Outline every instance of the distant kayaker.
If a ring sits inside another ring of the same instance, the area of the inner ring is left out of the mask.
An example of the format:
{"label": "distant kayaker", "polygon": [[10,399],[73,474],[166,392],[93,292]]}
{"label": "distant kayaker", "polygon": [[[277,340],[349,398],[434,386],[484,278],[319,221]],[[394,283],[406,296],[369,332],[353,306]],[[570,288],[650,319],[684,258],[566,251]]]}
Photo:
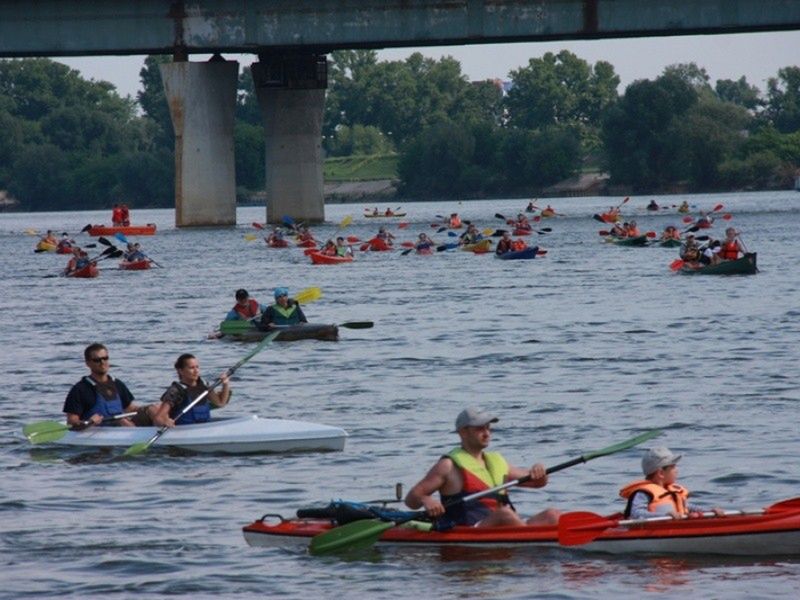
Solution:
{"label": "distant kayaker", "polygon": [[[527,469],[509,465],[499,453],[486,451],[491,440],[491,424],[497,422],[498,418],[474,408],[467,408],[458,415],[455,426],[461,441],[460,445],[441,457],[420,482],[411,489],[404,500],[411,509],[424,508],[431,517],[439,518],[440,527],[452,524],[483,527],[502,526],[553,525],[558,522],[559,511],[548,508],[525,521],[516,512],[505,491],[466,503],[457,501],[464,496],[491,488],[521,477],[530,476],[531,480],[521,486],[539,488],[547,485],[547,474],[544,466],[538,463]],[[433,496],[438,491],[440,500]]]}
{"label": "distant kayaker", "polygon": [[722,241],[719,256],[721,260],[735,260],[739,258],[739,254],[746,254],[746,249],[739,238],[739,233],[732,227],[728,227],[725,232],[726,238]]}
{"label": "distant kayaker", "polygon": [[661,241],[680,240],[680,233],[675,226],[669,224],[664,230],[661,236]]}
{"label": "distant kayaker", "polygon": [[177,418],[187,405],[209,388],[206,383],[200,376],[200,367],[197,359],[194,355],[186,353],[179,356],[174,366],[178,375],[178,381],[174,381],[162,396],[160,404],[153,418],[155,425],[171,427],[210,421],[210,407],[222,407],[228,404],[231,396],[227,371],[220,376],[222,387],[219,391],[211,390],[201,401],[196,404],[183,416]]}
{"label": "distant kayaker", "polygon": [[632,220],[626,224],[626,236],[631,238],[638,237],[642,235],[635,220]]}
{"label": "distant kayaker", "polygon": [[337,251],[335,242],[331,239],[328,239],[324,246],[319,252],[324,255],[329,256],[337,256]]}
{"label": "distant kayaker", "polygon": [[474,223],[470,223],[468,226],[466,231],[462,234],[460,238],[460,242],[462,245],[469,244],[473,244],[481,240],[482,236]]}
{"label": "distant kayaker", "polygon": [[435,246],[435,242],[425,233],[423,232],[418,235],[418,238],[414,246],[417,251],[424,251],[432,248]]}
{"label": "distant kayaker", "polygon": [[688,203],[687,201],[683,201],[679,206],[677,210],[681,213],[685,213],[689,212],[690,208]]}
{"label": "distant kayaker", "polygon": [[447,226],[452,229],[462,228],[462,221],[458,213],[452,213],[448,219]]}
{"label": "distant kayaker", "polygon": [[129,209],[127,205],[123,203],[120,206],[121,225],[126,227],[130,225],[130,220]]}
{"label": "distant kayaker", "polygon": [[710,228],[712,225],[714,220],[712,216],[701,210],[700,216],[697,220],[695,224],[697,227],[704,228]]}
{"label": "distant kayaker", "polygon": [[[625,518],[644,519],[659,516],[669,516],[676,518],[701,516],[704,508],[688,503],[689,491],[677,484],[678,469],[677,464],[682,455],[675,455],[667,447],[656,447],[647,451],[642,458],[641,465],[645,479],[633,482],[620,489],[620,496],[628,501],[624,514]],[[711,510],[718,516],[724,516],[724,511],[716,507]]]}
{"label": "distant kayaker", "polygon": [[63,233],[62,238],[58,241],[57,248],[58,252],[64,254],[71,250],[75,243],[75,240],[69,238],[68,233]]}
{"label": "distant kayaker", "polygon": [[309,242],[316,242],[316,241],[309,229],[305,226],[302,225],[297,227],[298,239],[298,243],[302,244]]}
{"label": "distant kayaker", "polygon": [[261,315],[267,310],[267,306],[259,303],[256,299],[250,297],[248,291],[242,288],[237,290],[235,294],[236,303],[226,316],[224,320],[249,320],[257,317]]}
{"label": "distant kayaker", "polygon": [[294,325],[308,322],[299,304],[296,300],[289,298],[289,293],[288,288],[283,287],[279,287],[274,290],[275,303],[267,308],[264,312],[261,319],[261,329],[268,330],[275,327]]}
{"label": "distant kayaker", "polygon": [[337,256],[352,256],[353,252],[352,247],[345,243],[345,241],[343,237],[340,236],[336,238],[335,250]]}
{"label": "distant kayaker", "polygon": [[656,200],[651,200],[647,206],[646,209],[652,211],[656,211],[660,209],[659,205],[654,201]]}
{"label": "distant kayaker", "polygon": [[387,231],[385,227],[380,227],[378,232],[375,237],[384,241],[388,245],[392,245],[393,240],[396,239],[394,235]]}
{"label": "distant kayaker", "polygon": [[279,246],[284,244],[284,237],[282,229],[278,227],[275,227],[266,239],[267,243],[271,246]]}
{"label": "distant kayaker", "polygon": [[513,251],[513,240],[509,231],[503,231],[501,239],[498,242],[496,248],[496,255],[501,255]]}
{"label": "distant kayaker", "polygon": [[530,201],[527,206],[525,210],[527,212],[531,213],[535,212],[536,208],[537,208],[532,201]]}
{"label": "distant kayaker", "polygon": [[524,214],[521,213],[517,215],[516,221],[513,222],[513,226],[517,229],[521,230],[530,231],[532,228],[527,218]]}
{"label": "distant kayaker", "polygon": [[41,243],[42,242],[53,246],[57,246],[59,242],[52,230],[47,230],[46,234],[40,238]]}
{"label": "distant kayaker", "polygon": [[118,203],[114,203],[112,210],[112,226],[123,226],[123,220],[121,207]]}
{"label": "distant kayaker", "polygon": [[64,273],[68,275],[74,272],[82,269],[88,266],[91,262],[88,257],[88,254],[79,247],[75,245],[72,249],[72,255],[66,266]]}
{"label": "distant kayaker", "polygon": [[134,403],[134,396],[123,382],[110,376],[110,356],[107,347],[99,343],[92,343],[84,349],[84,361],[90,372],[71,388],[64,402],[63,411],[66,415],[67,426],[81,427],[84,421],[89,421],[94,425],[102,425],[104,419],[127,412],[138,412],[134,417],[114,420],[106,423],[121,426],[142,426],[151,425],[156,410],[155,406],[137,407]]}

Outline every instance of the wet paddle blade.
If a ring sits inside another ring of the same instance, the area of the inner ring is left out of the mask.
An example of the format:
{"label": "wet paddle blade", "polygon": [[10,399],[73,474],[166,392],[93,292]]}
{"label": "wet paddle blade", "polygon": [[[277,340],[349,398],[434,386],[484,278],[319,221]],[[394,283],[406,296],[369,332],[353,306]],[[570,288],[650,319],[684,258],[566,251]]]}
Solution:
{"label": "wet paddle blade", "polygon": [[26,425],[23,429],[23,435],[32,443],[43,443],[44,437],[52,434],[59,433],[57,440],[64,435],[68,429],[67,425],[63,423],[55,421],[42,421]]}
{"label": "wet paddle blade", "polygon": [[121,242],[121,243],[128,244],[129,242],[125,235],[120,232],[116,232],[114,236],[117,240]]}
{"label": "wet paddle blade", "polygon": [[303,304],[318,300],[322,297],[322,290],[318,287],[310,287],[302,290],[292,297],[299,302]]}
{"label": "wet paddle blade", "polygon": [[663,431],[656,429],[655,430],[651,430],[630,439],[596,451],[583,455],[584,462],[595,458],[612,454],[631,448],[661,435]]}
{"label": "wet paddle blade", "polygon": [[675,259],[669,266],[670,270],[677,272],[678,271],[682,268],[684,264],[683,260],[679,258],[680,259]]}
{"label": "wet paddle blade", "polygon": [[342,229],[346,227],[352,223],[353,219],[352,215],[348,215],[344,217],[339,225],[339,228]]}
{"label": "wet paddle blade", "polygon": [[149,448],[150,444],[147,442],[142,442],[131,445],[129,448],[127,448],[123,454],[123,456],[137,456],[146,453]]}
{"label": "wet paddle blade", "polygon": [[395,523],[376,520],[360,520],[338,527],[317,535],[311,541],[309,550],[312,555],[323,555],[345,548],[350,549],[358,547],[366,547],[375,543],[383,532],[395,526]]}
{"label": "wet paddle blade", "polygon": [[374,327],[374,322],[370,321],[362,321],[360,322],[348,322],[342,323],[337,326],[350,329],[366,329]]}

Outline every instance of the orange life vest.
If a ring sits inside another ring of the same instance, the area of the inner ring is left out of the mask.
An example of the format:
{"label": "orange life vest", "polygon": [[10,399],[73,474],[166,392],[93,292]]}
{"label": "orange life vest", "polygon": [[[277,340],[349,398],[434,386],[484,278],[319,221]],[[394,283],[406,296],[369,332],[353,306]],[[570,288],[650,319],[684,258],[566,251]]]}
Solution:
{"label": "orange life vest", "polygon": [[651,499],[647,509],[651,512],[655,512],[658,507],[663,505],[667,505],[681,515],[687,514],[687,506],[688,490],[677,484],[669,484],[666,488],[647,480],[640,480],[629,484],[620,490],[620,496],[628,500],[625,512],[626,517],[630,516],[632,499],[636,492],[645,492]]}
{"label": "orange life vest", "polygon": [[459,216],[454,216],[449,219],[449,226],[452,228],[459,228],[462,226],[462,222]]}
{"label": "orange life vest", "polygon": [[234,305],[233,310],[245,319],[249,319],[254,317],[259,314],[259,303],[253,298],[248,299],[247,307],[244,308],[238,304]]}
{"label": "orange life vest", "polygon": [[721,259],[726,260],[736,260],[739,255],[739,248],[736,240],[734,240],[729,242],[725,242],[721,245],[721,249],[719,254]]}

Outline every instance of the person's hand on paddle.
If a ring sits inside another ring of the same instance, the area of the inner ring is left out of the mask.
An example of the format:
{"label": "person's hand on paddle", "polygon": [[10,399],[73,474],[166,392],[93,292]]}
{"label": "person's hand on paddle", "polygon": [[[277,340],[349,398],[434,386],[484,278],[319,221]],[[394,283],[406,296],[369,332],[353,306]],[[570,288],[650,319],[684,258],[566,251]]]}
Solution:
{"label": "person's hand on paddle", "polygon": [[445,512],[445,509],[442,503],[433,496],[426,496],[421,499],[422,506],[430,517],[435,518],[442,516]]}
{"label": "person's hand on paddle", "polygon": [[526,487],[532,487],[537,488],[544,487],[547,483],[548,479],[546,469],[542,463],[536,463],[530,468],[529,474],[531,479],[526,485]]}

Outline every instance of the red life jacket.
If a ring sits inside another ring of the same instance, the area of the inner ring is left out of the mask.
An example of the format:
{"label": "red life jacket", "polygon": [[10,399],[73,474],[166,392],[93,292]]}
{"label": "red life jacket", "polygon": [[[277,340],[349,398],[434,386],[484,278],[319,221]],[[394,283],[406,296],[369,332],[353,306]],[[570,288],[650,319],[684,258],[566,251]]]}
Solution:
{"label": "red life jacket", "polygon": [[739,249],[736,240],[729,242],[725,242],[721,245],[721,249],[719,255],[724,260],[736,260],[739,255]]}
{"label": "red life jacket", "polygon": [[234,305],[233,310],[241,316],[242,318],[247,319],[253,318],[259,314],[259,303],[255,299],[249,298],[246,308],[242,308],[238,303]]}

